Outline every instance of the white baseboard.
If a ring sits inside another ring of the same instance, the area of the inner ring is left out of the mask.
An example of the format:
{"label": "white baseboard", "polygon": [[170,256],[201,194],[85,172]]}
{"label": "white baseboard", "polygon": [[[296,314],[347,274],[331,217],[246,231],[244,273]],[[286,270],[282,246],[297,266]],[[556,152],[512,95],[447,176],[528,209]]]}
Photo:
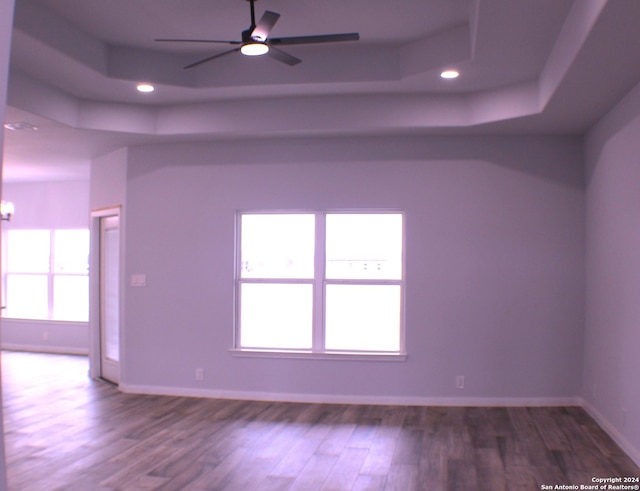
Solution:
{"label": "white baseboard", "polygon": [[36,345],[13,343],[8,343],[4,342],[1,347],[2,350],[44,353],[59,354],[82,355],[88,355],[88,349],[84,348],[46,345]]}
{"label": "white baseboard", "polygon": [[598,411],[595,407],[585,400],[582,400],[582,406],[587,412],[598,424],[621,448],[634,462],[636,465],[640,466],[640,449],[636,448],[615,428],[613,424]]}
{"label": "white baseboard", "polygon": [[426,397],[349,395],[285,393],[221,390],[159,386],[152,386],[120,383],[120,390],[127,393],[184,397],[197,397],[222,399],[306,403],[343,404],[397,405],[412,406],[461,406],[493,407],[554,406],[581,406],[581,398],[565,397],[544,397],[530,398],[508,397]]}

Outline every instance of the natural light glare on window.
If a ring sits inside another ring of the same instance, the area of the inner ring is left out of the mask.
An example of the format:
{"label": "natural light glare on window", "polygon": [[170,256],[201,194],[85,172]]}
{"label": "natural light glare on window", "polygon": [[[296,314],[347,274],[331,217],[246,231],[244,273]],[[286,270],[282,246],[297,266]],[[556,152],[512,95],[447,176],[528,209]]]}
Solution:
{"label": "natural light glare on window", "polygon": [[89,265],[89,230],[83,230],[72,229],[68,230],[54,230],[54,246],[55,256],[54,273],[62,273],[87,274]]}
{"label": "natural light glare on window", "polygon": [[402,275],[402,214],[328,214],[326,218],[326,278],[331,279],[400,279]]}
{"label": "natural light glare on window", "polygon": [[48,275],[8,275],[6,296],[7,308],[4,315],[8,317],[27,319],[48,319]]}
{"label": "natural light glare on window", "polygon": [[87,321],[89,317],[89,285],[88,276],[54,276],[53,320],[80,321]]}
{"label": "natural light glare on window", "polygon": [[394,285],[339,285],[333,284],[326,287],[326,349],[331,350],[398,351],[399,347],[401,318],[400,319],[401,297],[400,286]]}
{"label": "natural light glare on window", "polygon": [[404,219],[403,213],[389,212],[331,213],[319,211],[312,213],[248,213],[238,215],[239,251],[237,258],[237,329],[235,347],[241,350],[288,351],[305,351],[313,355],[332,356],[341,355],[403,355]]}
{"label": "natural light glare on window", "polygon": [[242,284],[240,292],[242,308],[240,314],[242,328],[240,343],[242,347],[250,347],[289,349],[310,349],[312,345],[312,304],[313,300],[312,285],[308,284],[250,284]]}
{"label": "natural light glare on window", "polygon": [[241,229],[242,250],[241,265],[241,278],[312,278],[314,273],[315,219],[314,215],[306,214],[292,214],[270,215],[243,215]]}
{"label": "natural light glare on window", "polygon": [[5,276],[6,286],[6,309],[3,313],[4,317],[40,320],[78,321],[87,323],[89,315],[88,279],[90,235],[88,229],[32,230],[13,229],[8,231],[6,241],[3,245],[7,263]]}
{"label": "natural light glare on window", "polygon": [[7,267],[9,272],[14,273],[48,273],[50,268],[50,232],[47,230],[9,230],[7,240]]}
{"label": "natural light glare on window", "polygon": [[112,327],[104,330],[104,342],[103,344],[106,358],[117,363],[120,357],[120,335],[118,327],[113,328],[113,326],[119,326],[120,322],[119,301],[120,290],[119,283],[119,273],[118,269],[120,254],[119,243],[120,245],[120,230],[116,227],[108,227],[103,230],[102,236],[103,260],[107,267],[103,268],[103,290],[104,296],[102,304],[102,313],[104,325]]}

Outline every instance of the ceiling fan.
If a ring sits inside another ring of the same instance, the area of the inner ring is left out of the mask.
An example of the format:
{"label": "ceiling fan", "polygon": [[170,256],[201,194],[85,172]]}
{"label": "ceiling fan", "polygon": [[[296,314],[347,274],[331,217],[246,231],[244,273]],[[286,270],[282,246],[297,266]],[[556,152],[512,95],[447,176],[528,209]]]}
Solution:
{"label": "ceiling fan", "polygon": [[154,40],[160,42],[185,42],[214,43],[236,45],[237,47],[205,58],[185,66],[184,69],[189,69],[220,57],[239,51],[243,54],[253,56],[267,54],[279,61],[291,66],[299,64],[302,60],[278,48],[278,46],[309,44],[349,41],[356,41],[360,38],[358,33],[327,34],[289,37],[271,38],[268,36],[281,14],[267,10],[256,24],[254,3],[258,0],[246,0],[250,2],[251,22],[250,27],[242,32],[241,41],[227,40],[193,39],[174,39],[160,38]]}

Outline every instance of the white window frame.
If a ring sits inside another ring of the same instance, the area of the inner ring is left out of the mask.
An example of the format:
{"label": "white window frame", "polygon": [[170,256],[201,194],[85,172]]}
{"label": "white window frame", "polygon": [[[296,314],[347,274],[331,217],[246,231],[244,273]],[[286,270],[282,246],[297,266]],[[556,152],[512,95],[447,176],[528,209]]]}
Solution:
{"label": "white window frame", "polygon": [[[54,287],[56,277],[86,277],[89,282],[89,270],[85,273],[69,272],[56,272],[56,250],[55,235],[56,231],[65,230],[85,230],[89,233],[88,229],[81,228],[63,229],[65,228],[53,229],[40,228],[38,229],[13,229],[7,230],[3,238],[3,258],[3,296],[5,297],[8,293],[8,284],[10,276],[47,276],[47,317],[21,317],[9,315],[11,310],[2,309],[2,317],[7,319],[16,320],[25,320],[32,322],[77,323],[81,324],[90,322],[88,316],[86,320],[78,320],[60,319],[54,317],[54,297],[56,293]],[[22,230],[35,230],[47,232],[49,237],[49,263],[47,272],[37,272],[9,271],[8,264],[8,257],[11,252],[8,248],[9,241],[8,234],[13,231],[20,231]],[[6,298],[3,299],[3,304],[6,304]],[[89,309],[87,305],[87,314],[89,313]],[[87,295],[87,304],[89,300]]]}
{"label": "white window frame", "polygon": [[[234,308],[234,339],[231,351],[234,356],[241,356],[275,358],[325,359],[388,361],[405,361],[407,357],[405,348],[406,246],[406,216],[404,211],[392,209],[320,210],[245,210],[236,212],[235,229],[235,269]],[[394,214],[402,216],[402,271],[400,280],[360,279],[326,279],[325,274],[326,248],[326,214]],[[400,335],[398,351],[336,350],[325,350],[325,311],[326,285],[400,285]],[[248,348],[240,346],[240,291],[242,283],[258,283],[313,284],[313,299],[312,348],[308,350],[277,348]],[[310,214],[315,216],[315,239],[314,278],[309,280],[300,279],[262,278],[242,278],[241,246],[242,242],[241,231],[242,215],[266,215],[275,214],[291,215],[296,214]]]}

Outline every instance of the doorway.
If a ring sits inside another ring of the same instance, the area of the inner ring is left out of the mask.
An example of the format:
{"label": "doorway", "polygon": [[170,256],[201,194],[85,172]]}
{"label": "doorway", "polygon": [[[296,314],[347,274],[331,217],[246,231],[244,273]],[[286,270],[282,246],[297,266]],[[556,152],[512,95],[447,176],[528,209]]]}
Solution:
{"label": "doorway", "polygon": [[121,375],[120,365],[121,351],[120,331],[121,327],[121,259],[120,208],[115,208],[92,212],[92,232],[94,239],[92,243],[92,271],[98,273],[93,275],[92,282],[91,330],[92,336],[90,351],[90,367],[91,377],[100,378],[117,385],[120,383]]}

